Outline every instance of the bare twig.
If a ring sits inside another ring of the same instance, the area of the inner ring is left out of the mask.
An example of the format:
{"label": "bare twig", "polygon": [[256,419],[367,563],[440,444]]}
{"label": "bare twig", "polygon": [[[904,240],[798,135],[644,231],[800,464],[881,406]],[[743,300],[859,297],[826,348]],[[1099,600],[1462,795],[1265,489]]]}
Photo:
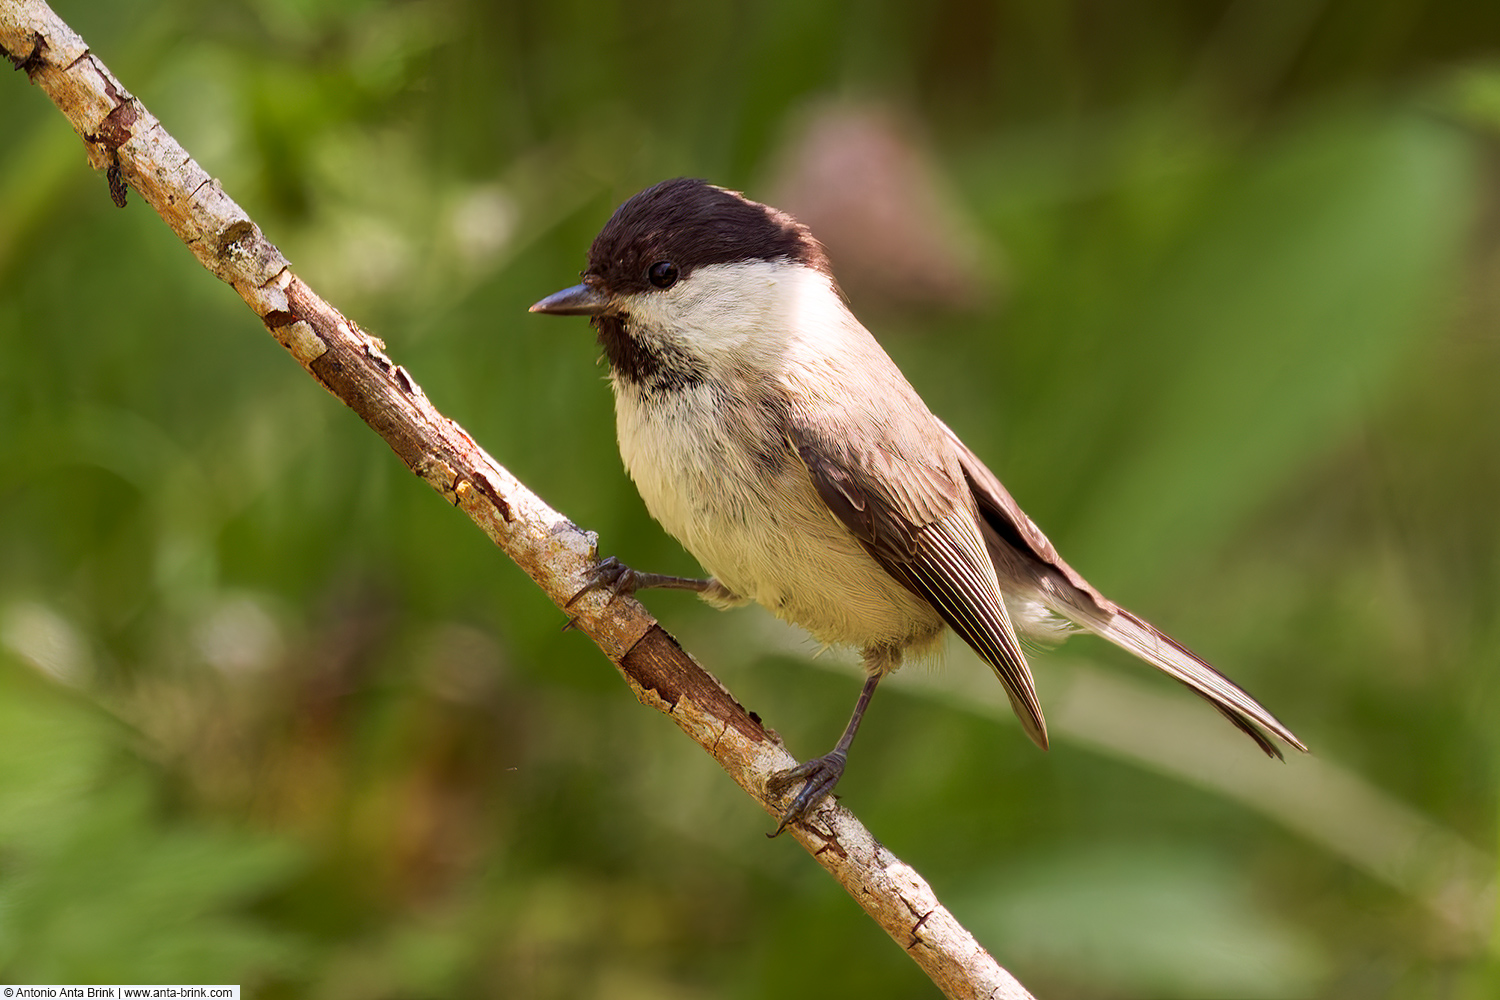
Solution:
{"label": "bare twig", "polygon": [[[48,94],[84,140],[93,166],[106,171],[115,203],[124,204],[128,185],[155,209],[207,269],[233,287],[302,366],[384,438],[407,466],[474,521],[559,605],[580,588],[594,560],[594,538],[550,508],[486,454],[462,429],[435,409],[409,374],[389,359],[380,344],[311,291],[259,229],[50,9],[38,0],[0,0],[0,43],[13,64]],[[773,816],[783,807],[764,790],[767,776],[794,763],[777,738],[746,711],[720,683],[697,665],[637,602],[591,595],[572,607],[577,623],[616,665],[640,701],[667,714]],[[875,841],[852,814],[838,804],[825,804],[810,821],[790,828],[796,838],[951,998],[1030,998],[941,904],[923,878]]]}

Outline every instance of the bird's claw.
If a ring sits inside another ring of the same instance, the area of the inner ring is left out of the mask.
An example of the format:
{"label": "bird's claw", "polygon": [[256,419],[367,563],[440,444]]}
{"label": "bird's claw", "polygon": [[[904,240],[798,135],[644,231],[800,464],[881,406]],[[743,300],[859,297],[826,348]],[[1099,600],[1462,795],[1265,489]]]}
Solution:
{"label": "bird's claw", "polygon": [[586,584],[570,597],[563,607],[569,608],[584,595],[595,590],[604,589],[609,590],[611,601],[622,594],[632,594],[644,585],[640,575],[613,555],[597,562]]}
{"label": "bird's claw", "polygon": [[606,589],[611,593],[611,600],[621,595],[632,595],[638,591],[649,588],[661,588],[685,590],[710,594],[717,593],[729,598],[733,597],[715,580],[684,577],[637,571],[622,563],[618,558],[612,556],[599,561],[595,566],[587,583],[564,604],[565,609],[570,607],[584,594],[597,589]]}
{"label": "bird's claw", "polygon": [[776,829],[769,837],[779,836],[789,824],[802,820],[831,792],[843,775],[847,760],[847,754],[837,750],[824,756],[811,759],[787,770],[772,775],[766,782],[767,791],[774,795],[782,794],[798,781],[804,781],[803,786],[783,813]]}

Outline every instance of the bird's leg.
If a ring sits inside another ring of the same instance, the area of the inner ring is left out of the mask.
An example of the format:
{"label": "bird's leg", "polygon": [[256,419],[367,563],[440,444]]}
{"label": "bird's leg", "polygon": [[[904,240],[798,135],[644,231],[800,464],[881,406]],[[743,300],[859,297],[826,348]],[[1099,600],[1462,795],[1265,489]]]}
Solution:
{"label": "bird's leg", "polygon": [[598,562],[587,583],[565,603],[564,608],[570,607],[585,594],[598,589],[607,589],[612,596],[631,595],[642,589],[661,588],[689,590],[712,596],[712,592],[725,589],[716,580],[684,577],[642,572],[631,569],[615,557],[611,556]]}
{"label": "bird's leg", "polygon": [[867,677],[845,731],[832,751],[824,756],[811,759],[790,769],[774,774],[767,782],[767,790],[773,794],[781,794],[797,781],[805,779],[805,783],[783,814],[776,830],[768,836],[777,836],[791,823],[802,819],[825,797],[832,791],[842,776],[847,760],[847,752],[858,730],[870,700],[883,674],[877,671]]}

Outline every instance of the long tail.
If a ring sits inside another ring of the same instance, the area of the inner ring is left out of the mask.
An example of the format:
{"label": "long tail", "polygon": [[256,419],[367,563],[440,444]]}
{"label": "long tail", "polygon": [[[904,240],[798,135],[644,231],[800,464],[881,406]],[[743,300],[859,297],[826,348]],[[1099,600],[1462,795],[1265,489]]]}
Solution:
{"label": "long tail", "polygon": [[1183,645],[1126,609],[1115,607],[1112,614],[1096,614],[1070,607],[1059,610],[1080,626],[1112,642],[1157,667],[1207,700],[1229,721],[1253,739],[1267,755],[1282,758],[1281,750],[1266,736],[1267,730],[1299,751],[1306,752],[1307,746],[1251,695]]}
{"label": "long tail", "polygon": [[1146,621],[1108,600],[1066,563],[999,481],[950,429],[940,424],[957,450],[981,519],[981,528],[1001,585],[1006,594],[1039,601],[1047,609],[1131,652],[1182,683],[1207,700],[1234,725],[1253,739],[1268,755],[1281,758],[1281,752],[1268,736],[1268,732],[1304,753],[1308,747],[1250,695],[1200,657]]}

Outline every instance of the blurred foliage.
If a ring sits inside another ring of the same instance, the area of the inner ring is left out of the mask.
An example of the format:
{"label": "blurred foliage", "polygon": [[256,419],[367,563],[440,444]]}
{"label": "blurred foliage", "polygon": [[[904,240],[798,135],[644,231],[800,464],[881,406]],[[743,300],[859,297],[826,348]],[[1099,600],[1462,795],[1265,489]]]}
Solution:
{"label": "blurred foliage", "polygon": [[[58,0],[57,9],[332,302],[380,336],[438,404],[524,480],[634,565],[691,574],[694,563],[650,522],[619,466],[596,349],[582,324],[526,316],[527,304],[570,281],[612,205],[655,179],[689,173],[762,195],[798,117],[820,101],[876,102],[910,119],[990,262],[988,305],[961,311],[857,308],[939,412],[991,463],[1067,557],[1105,591],[1171,629],[1257,693],[1319,752],[1494,856],[1500,642],[1500,226],[1500,4],[1330,0],[659,4],[347,0]],[[66,123],[19,74],[0,95],[0,879],[0,980],[241,982],[257,998],[931,996],[924,977],[793,844],[763,839],[770,823],[669,725],[633,702],[600,656],[523,577],[304,375],[138,201],[117,212]],[[1066,741],[1041,755],[1017,729],[895,688],[882,692],[840,792],[882,840],[922,871],[989,948],[1041,997],[1481,998],[1500,992],[1493,928],[1458,935],[1420,904],[1244,806]],[[856,693],[848,673],[806,669],[810,649],[752,610],[717,616],[685,595],[650,594],[648,604],[804,757],[826,749]],[[1068,650],[1132,670],[1127,659],[1080,638]]]}

